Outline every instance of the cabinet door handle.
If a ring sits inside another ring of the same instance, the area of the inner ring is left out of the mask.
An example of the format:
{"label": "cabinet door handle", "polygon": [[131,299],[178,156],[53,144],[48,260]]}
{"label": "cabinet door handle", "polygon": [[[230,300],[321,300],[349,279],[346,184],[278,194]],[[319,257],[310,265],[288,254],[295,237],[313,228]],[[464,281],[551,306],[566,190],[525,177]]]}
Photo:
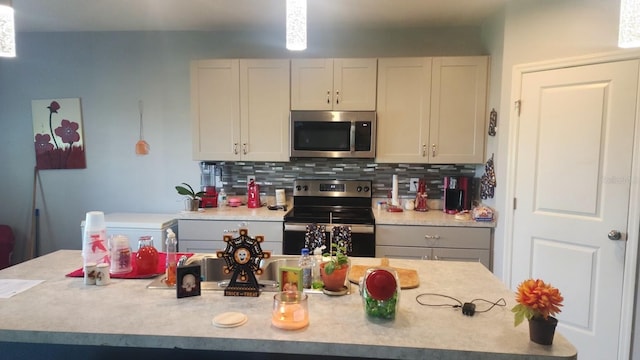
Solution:
{"label": "cabinet door handle", "polygon": [[247,143],[243,143],[242,146],[243,155],[246,155],[248,152],[248,148]]}
{"label": "cabinet door handle", "polygon": [[426,155],[427,149],[427,148],[426,144],[423,144],[422,149],[422,156],[424,157],[428,155]]}
{"label": "cabinet door handle", "polygon": [[336,90],[336,104],[339,104],[340,103],[339,98],[340,93],[338,92],[340,91]]}
{"label": "cabinet door handle", "polygon": [[425,239],[440,239],[440,235],[427,235],[429,234],[425,235]]}
{"label": "cabinet door handle", "polygon": [[233,148],[233,152],[236,156],[238,153],[238,143],[234,143]]}
{"label": "cabinet door handle", "polygon": [[432,144],[432,157],[435,157],[436,155],[436,144]]}
{"label": "cabinet door handle", "polygon": [[327,104],[331,104],[330,95],[331,94],[330,90],[327,90]]}

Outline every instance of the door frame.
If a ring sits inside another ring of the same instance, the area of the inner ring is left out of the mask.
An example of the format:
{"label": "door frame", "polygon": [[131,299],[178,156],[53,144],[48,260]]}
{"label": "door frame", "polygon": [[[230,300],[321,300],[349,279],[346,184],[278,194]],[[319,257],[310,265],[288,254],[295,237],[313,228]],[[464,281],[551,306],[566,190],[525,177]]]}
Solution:
{"label": "door frame", "polygon": [[[515,65],[512,70],[512,81],[509,108],[509,130],[507,147],[504,210],[502,217],[504,219],[503,282],[509,286],[512,280],[511,276],[513,265],[513,247],[514,219],[513,200],[515,196],[516,174],[516,168],[519,128],[519,117],[516,103],[521,97],[522,78],[524,74],[542,71],[619,61],[640,59],[640,50],[634,49],[539,62]],[[635,125],[632,162],[628,221],[628,229],[624,269],[620,331],[620,336],[618,342],[618,359],[629,359],[633,338],[634,320],[636,315],[634,311],[634,302],[637,291],[637,260],[640,231],[640,92],[639,89],[636,104]]]}

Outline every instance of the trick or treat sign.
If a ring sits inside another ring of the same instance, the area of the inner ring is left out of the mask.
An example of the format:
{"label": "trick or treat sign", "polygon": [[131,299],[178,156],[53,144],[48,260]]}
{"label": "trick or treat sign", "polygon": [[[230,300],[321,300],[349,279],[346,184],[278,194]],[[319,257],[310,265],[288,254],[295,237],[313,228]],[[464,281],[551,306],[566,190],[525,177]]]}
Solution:
{"label": "trick or treat sign", "polygon": [[82,127],[82,118],[81,107],[79,98],[32,100],[32,113],[34,134],[32,140],[34,144],[37,170],[53,169],[82,169],[86,168],[85,150]]}
{"label": "trick or treat sign", "polygon": [[261,260],[267,258],[271,255],[269,251],[262,251],[260,243],[264,241],[264,236],[248,237],[248,229],[239,229],[239,237],[233,238],[230,234],[225,234],[223,239],[226,243],[225,250],[216,252],[218,258],[223,258],[226,264],[223,271],[228,274],[233,273],[230,281],[224,292],[225,296],[241,296],[258,297],[260,294],[258,282],[255,275],[261,275],[263,271],[260,267]]}

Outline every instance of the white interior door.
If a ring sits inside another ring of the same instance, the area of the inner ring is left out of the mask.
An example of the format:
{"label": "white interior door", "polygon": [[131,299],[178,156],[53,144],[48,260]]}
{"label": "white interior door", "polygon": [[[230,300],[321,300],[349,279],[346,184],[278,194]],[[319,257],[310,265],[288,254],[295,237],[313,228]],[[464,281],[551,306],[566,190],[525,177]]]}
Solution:
{"label": "white interior door", "polygon": [[[527,73],[522,76],[521,103],[518,133],[513,234],[511,287],[515,289],[518,283],[530,277],[542,279],[559,288],[565,299],[557,329],[577,347],[580,359],[615,359],[618,354],[618,343],[620,334],[622,291],[629,206],[633,143],[638,77],[638,60],[630,60]],[[607,236],[611,230],[621,232],[621,240],[612,240]]]}

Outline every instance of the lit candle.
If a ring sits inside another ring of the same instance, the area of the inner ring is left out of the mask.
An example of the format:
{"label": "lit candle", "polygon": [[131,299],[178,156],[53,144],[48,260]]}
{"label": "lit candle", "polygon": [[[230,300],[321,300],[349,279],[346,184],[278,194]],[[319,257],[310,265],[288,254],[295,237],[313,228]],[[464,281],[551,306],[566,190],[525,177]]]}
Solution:
{"label": "lit candle", "polygon": [[272,316],[272,324],[276,327],[287,330],[294,330],[303,328],[309,325],[309,320],[307,302],[307,295],[300,292],[282,292],[274,295],[274,300]]}

